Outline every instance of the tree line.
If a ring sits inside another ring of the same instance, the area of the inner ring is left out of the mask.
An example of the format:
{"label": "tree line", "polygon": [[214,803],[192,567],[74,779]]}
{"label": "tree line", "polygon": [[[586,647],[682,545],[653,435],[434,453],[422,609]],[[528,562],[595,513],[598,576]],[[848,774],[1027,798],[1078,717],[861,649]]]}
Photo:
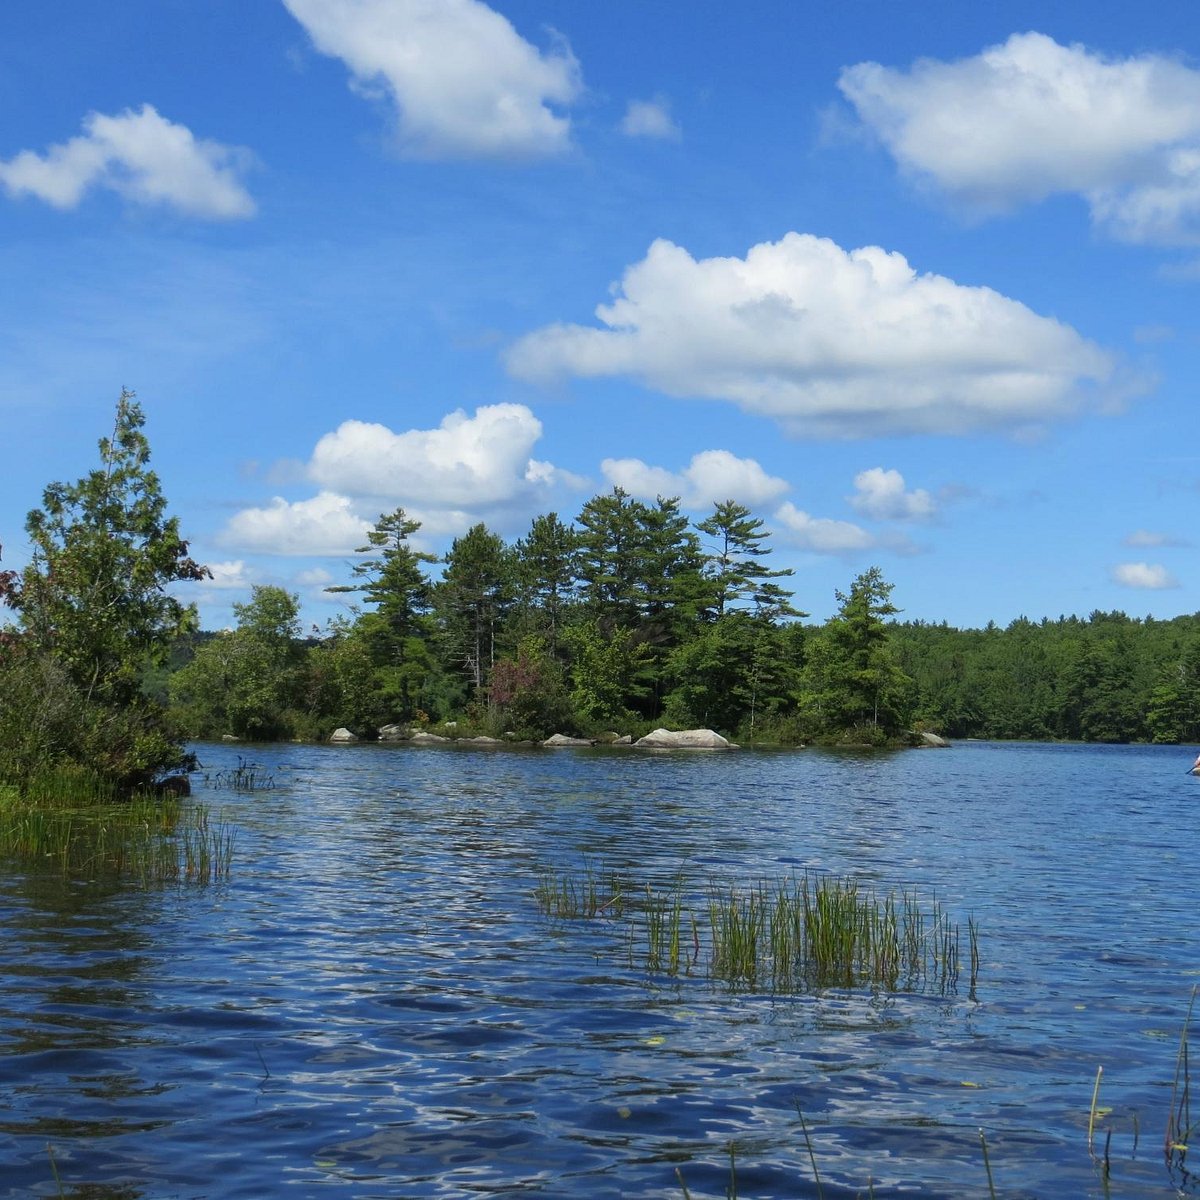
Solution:
{"label": "tree line", "polygon": [[481,522],[456,539],[439,561],[412,546],[420,526],[400,508],[380,516],[343,583],[328,590],[354,597],[353,613],[302,639],[298,597],[278,587],[256,587],[249,602],[235,606],[237,628],[199,639],[189,660],[171,674],[165,685],[174,712],[189,736],[320,737],[337,725],[368,734],[386,723],[430,724],[450,718],[477,731],[518,738],[650,729],[655,724],[710,727],[734,737],[794,741],[855,731],[861,740],[888,741],[908,724],[913,693],[889,642],[890,586],[875,567],[855,578],[836,617],[818,629],[804,626],[785,584],[792,572],[773,568],[766,524],[745,506],[727,499],[695,525],[681,512],[678,497],[644,502],[617,488],[589,500],[570,524],[554,513],[538,515],[525,535],[509,543]]}
{"label": "tree line", "polygon": [[727,499],[694,524],[674,497],[644,502],[617,488],[589,499],[569,523],[554,513],[538,515],[523,536],[509,543],[481,522],[456,539],[440,560],[413,547],[420,526],[401,509],[380,515],[342,583],[330,589],[352,599],[349,614],[305,635],[296,594],[263,585],[235,609],[236,629],[206,634],[171,588],[206,576],[167,510],[134,396],[119,398],[112,436],[100,440],[100,466],[74,484],[52,483],[25,523],[34,554],[24,571],[0,571],[0,599],[17,619],[0,630],[0,782],[16,786],[48,769],[85,769],[131,788],[187,763],[182,740],[227,735],[248,739],[322,738],[341,725],[368,736],[385,724],[431,725],[451,719],[479,731],[518,738],[705,726],[742,741],[894,743],[919,728],[955,737],[1200,741],[1200,616],[1137,620],[1116,612],[973,630],[899,620],[890,585],[876,566],[854,577],[828,622],[807,625],[788,585],[792,571],[771,567],[770,533],[748,507]]}
{"label": "tree line", "polygon": [[1036,623],[1022,617],[1001,628],[991,623],[983,629],[960,630],[947,625],[916,622],[892,625],[889,633],[903,670],[912,678],[915,691],[914,717],[952,738],[1067,740],[1111,743],[1145,741],[1169,743],[1200,743],[1200,613],[1163,620],[1132,618],[1119,611],[1094,611],[1085,619],[1072,615]]}

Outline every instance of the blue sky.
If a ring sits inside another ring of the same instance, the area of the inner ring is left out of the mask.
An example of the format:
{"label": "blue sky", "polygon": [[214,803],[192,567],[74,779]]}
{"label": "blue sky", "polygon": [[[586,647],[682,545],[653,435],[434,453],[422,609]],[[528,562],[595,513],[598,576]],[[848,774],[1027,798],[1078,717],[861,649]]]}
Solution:
{"label": "blue sky", "polygon": [[163,489],[213,581],[187,589],[206,627],[221,627],[255,582],[297,591],[318,625],[342,609],[322,587],[348,581],[353,548],[379,513],[401,506],[422,522],[421,546],[438,553],[477,520],[513,539],[542,511],[572,518],[590,496],[619,484],[638,496],[679,495],[698,520],[727,496],[748,504],[772,529],[776,564],[794,567],[796,603],[822,620],[857,573],[878,564],[907,617],[967,626],[1110,609],[1164,618],[1200,609],[1194,548],[1200,456],[1189,444],[1200,361],[1200,33],[1193,4],[862,3],[538,3],[522,0],[117,0],[109,5],[17,0],[5,7],[0,62],[0,392],[4,423],[0,531],[5,567],[26,562],[23,521],[46,483],[90,470],[122,385],[138,392]]}

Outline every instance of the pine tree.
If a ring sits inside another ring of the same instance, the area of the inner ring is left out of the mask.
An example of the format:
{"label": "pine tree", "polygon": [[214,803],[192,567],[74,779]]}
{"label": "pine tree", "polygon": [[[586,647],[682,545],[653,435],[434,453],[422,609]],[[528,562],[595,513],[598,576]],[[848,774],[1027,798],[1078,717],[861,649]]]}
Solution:
{"label": "pine tree", "polygon": [[707,558],[707,569],[716,586],[717,616],[721,615],[740,602],[750,601],[758,608],[764,608],[773,619],[789,616],[798,617],[806,615],[790,606],[791,594],[772,581],[792,576],[792,569],[771,570],[762,560],[772,551],[765,544],[769,534],[761,518],[755,518],[747,507],[730,499],[715,504],[713,514],[696,526],[712,539],[712,548]]}

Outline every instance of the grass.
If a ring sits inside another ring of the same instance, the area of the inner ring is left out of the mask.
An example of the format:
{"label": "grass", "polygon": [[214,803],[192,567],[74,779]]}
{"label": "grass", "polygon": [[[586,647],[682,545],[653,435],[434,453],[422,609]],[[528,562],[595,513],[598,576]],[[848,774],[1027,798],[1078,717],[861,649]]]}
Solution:
{"label": "grass", "polygon": [[237,768],[227,769],[204,775],[204,782],[209,786],[227,788],[237,792],[249,792],[274,788],[274,776],[265,773],[260,765],[249,763],[239,755]]}
{"label": "grass", "polygon": [[1189,1030],[1196,1002],[1198,987],[1193,987],[1181,1033],[1164,1144],[1164,1152],[1169,1170],[1185,1181],[1194,1180],[1194,1174],[1188,1169],[1187,1160],[1191,1138],[1200,1126],[1200,1122],[1192,1119],[1190,1107],[1190,1079]]}
{"label": "grass", "polygon": [[601,916],[622,917],[625,910],[625,895],[621,880],[612,874],[602,878],[585,860],[583,873],[556,874],[551,872],[543,873],[535,890],[535,899],[541,913],[558,920],[594,919]]}
{"label": "grass", "polygon": [[[762,882],[740,887],[711,883],[703,894],[691,892],[681,874],[667,888],[631,887],[586,865],[583,873],[546,873],[534,893],[539,909],[551,919],[624,918],[630,959],[652,973],[689,974],[703,966],[708,976],[733,986],[778,991],[814,990],[832,987],[876,987],[891,991],[933,990],[946,995],[957,990],[961,971],[960,930],[935,899],[923,905],[914,892],[879,895],[848,878],[810,873],[774,884]],[[967,920],[970,986],[973,994],[979,969],[978,924]]]}
{"label": "grass", "polygon": [[103,783],[74,776],[43,780],[20,797],[11,789],[0,793],[0,856],[24,867],[55,873],[69,879],[111,879],[147,886],[176,882],[207,884],[230,875],[234,834],[224,823],[212,824],[207,806],[175,797],[140,794],[119,801]]}

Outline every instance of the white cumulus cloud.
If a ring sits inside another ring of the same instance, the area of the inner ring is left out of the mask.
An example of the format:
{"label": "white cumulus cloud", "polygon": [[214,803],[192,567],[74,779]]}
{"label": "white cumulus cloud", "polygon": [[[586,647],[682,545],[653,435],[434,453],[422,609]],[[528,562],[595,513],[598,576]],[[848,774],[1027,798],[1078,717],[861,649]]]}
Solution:
{"label": "white cumulus cloud", "polygon": [[350,553],[365,542],[373,523],[356,513],[349,498],[327,491],[309,499],[292,503],[276,496],[267,506],[247,508],[233,515],[220,536],[221,543],[252,552],[285,556],[307,555],[332,556]]}
{"label": "white cumulus cloud", "polygon": [[755,459],[737,457],[727,450],[707,450],[694,455],[687,467],[678,472],[648,465],[637,458],[605,459],[601,464],[602,473],[609,482],[640,498],[651,499],[659,496],[680,498],[685,507],[695,509],[732,499],[751,507],[776,499],[790,487],[786,480],[770,476]]}
{"label": "white cumulus cloud", "polygon": [[83,121],[83,135],[50,147],[44,155],[26,149],[0,164],[0,182],[12,196],[32,195],[62,210],[76,207],[90,188],[98,187],[112,190],[135,204],[170,206],[183,214],[206,219],[246,218],[254,214],[256,205],[239,180],[239,173],[251,162],[247,151],[206,140],[198,140],[187,127],[164,119],[153,106],[146,104],[139,111],[127,110],[114,116],[91,112]]}
{"label": "white cumulus cloud", "polygon": [[349,420],[318,441],[307,470],[310,477],[325,488],[350,495],[380,497],[430,508],[472,508],[517,502],[556,479],[555,468],[530,456],[542,433],[542,424],[526,406],[514,404],[480,406],[471,417],[460,409],[447,415],[436,429],[395,432],[381,424]]}
{"label": "white cumulus cloud", "polygon": [[1120,564],[1112,570],[1112,578],[1118,584],[1131,588],[1157,590],[1175,588],[1179,586],[1178,582],[1167,569],[1160,565],[1139,562]]}
{"label": "white cumulus cloud", "polygon": [[601,328],[560,323],[531,332],[509,348],[507,366],[517,378],[546,383],[569,376],[594,377],[627,376],[670,395],[721,399],[776,420],[793,436],[861,437],[907,433],[964,433],[987,429],[1016,429],[1077,412],[1094,391],[1106,389],[1116,367],[1110,355],[1072,329],[986,287],[962,286],[943,276],[917,273],[902,255],[871,246],[847,252],[828,239],[791,232],[778,242],[755,245],[744,257],[697,259],[670,241],[656,240],[643,260],[627,268],[612,301],[595,309]]}
{"label": "white cumulus cloud", "polygon": [[574,101],[582,89],[578,64],[567,46],[559,41],[545,54],[522,38],[507,18],[478,0],[283,0],[288,10],[304,27],[318,51],[341,60],[351,72],[356,89],[370,96],[389,98],[396,106],[402,147],[413,155],[432,158],[529,158],[563,153],[570,145],[570,120],[555,110]]}
{"label": "white cumulus cloud", "polygon": [[851,522],[825,518],[816,518],[799,509],[789,501],[780,506],[774,518],[782,527],[784,540],[798,548],[821,554],[844,554],[873,548],[877,543],[870,533]]}
{"label": "white cumulus cloud", "polygon": [[875,467],[861,472],[854,477],[856,493],[848,498],[850,504],[858,513],[880,520],[901,520],[922,521],[935,516],[937,506],[931,495],[924,489],[906,490],[905,480],[898,470]]}
{"label": "white cumulus cloud", "polygon": [[632,137],[641,137],[662,140],[679,140],[681,131],[676,121],[672,118],[668,102],[660,97],[649,101],[630,100],[619,127],[621,132]]}
{"label": "white cumulus cloud", "polygon": [[1040,33],[1030,31],[959,61],[919,60],[906,72],[866,61],[845,69],[838,80],[841,91],[905,171],[943,190],[955,200],[982,214],[1001,212],[1060,192],[1083,195],[1097,224],[1115,236],[1134,242],[1191,242],[1200,238],[1200,72],[1170,57],[1148,54],[1125,58],[1109,58],[1078,44],[1065,46]]}
{"label": "white cumulus cloud", "polygon": [[211,578],[198,581],[201,588],[221,591],[249,588],[251,582],[245,562],[239,559],[205,564],[211,574]]}

